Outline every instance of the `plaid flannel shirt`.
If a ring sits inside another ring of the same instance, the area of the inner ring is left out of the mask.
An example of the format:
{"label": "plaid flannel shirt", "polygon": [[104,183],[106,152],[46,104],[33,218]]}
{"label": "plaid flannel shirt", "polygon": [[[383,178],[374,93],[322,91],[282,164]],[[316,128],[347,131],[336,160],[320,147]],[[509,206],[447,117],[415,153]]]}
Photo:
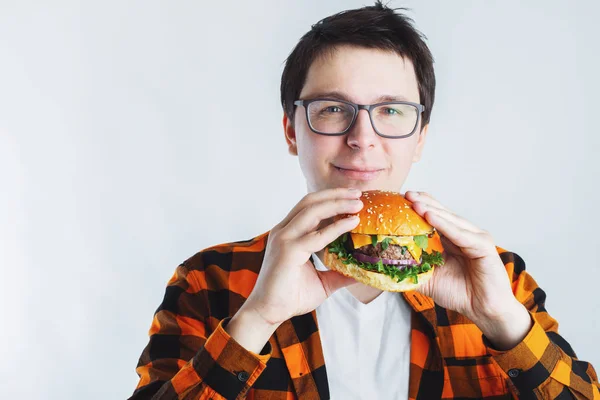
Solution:
{"label": "plaid flannel shirt", "polygon": [[[233,340],[223,328],[252,291],[263,260],[268,232],[249,240],[223,244],[202,250],[178,266],[168,283],[163,301],[155,312],[149,333],[149,342],[140,356],[136,371],[140,379],[131,399],[326,399],[330,397],[326,371],[315,312],[291,318],[278,327],[259,355],[249,352]],[[524,261],[516,254],[496,247],[511,281],[514,295],[530,312],[533,326],[522,342],[509,351],[498,351],[492,348],[476,325],[459,313],[438,306],[431,299],[416,292],[400,293],[414,310],[412,318],[409,388],[409,399],[456,399],[553,398],[600,399],[598,378],[592,365],[578,359],[571,347],[558,333],[558,324],[544,308],[545,294],[526,271]]]}

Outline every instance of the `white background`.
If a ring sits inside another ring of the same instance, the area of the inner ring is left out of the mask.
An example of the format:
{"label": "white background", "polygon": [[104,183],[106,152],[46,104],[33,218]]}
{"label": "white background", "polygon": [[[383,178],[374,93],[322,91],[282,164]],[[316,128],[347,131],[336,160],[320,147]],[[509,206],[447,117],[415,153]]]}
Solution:
{"label": "white background", "polygon": [[[361,1],[282,1],[224,2],[178,1],[37,2],[0,0],[0,324],[0,397],[36,399],[108,399],[129,397],[137,382],[135,365],[146,343],[151,320],[176,265],[208,245],[253,237],[273,227],[305,193],[305,183],[296,159],[288,154],[283,135],[278,91],[283,62],[297,41],[317,20],[339,11],[372,3]],[[561,331],[581,358],[600,366],[598,282],[600,278],[596,228],[600,223],[598,186],[600,133],[594,120],[600,110],[598,67],[598,1],[563,2],[538,0],[524,3],[513,1],[395,1],[392,6],[410,6],[418,28],[425,33],[436,60],[437,94],[423,160],[415,165],[403,190],[427,190],[452,210],[493,234],[498,245],[519,253],[548,296],[547,309],[561,323]]]}

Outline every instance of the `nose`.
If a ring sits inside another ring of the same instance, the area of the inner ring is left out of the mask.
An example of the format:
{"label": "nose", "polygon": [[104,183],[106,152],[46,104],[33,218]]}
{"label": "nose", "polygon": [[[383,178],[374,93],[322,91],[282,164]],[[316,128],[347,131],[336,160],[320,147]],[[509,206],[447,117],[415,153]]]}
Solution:
{"label": "nose", "polygon": [[358,113],[354,124],[350,129],[347,135],[347,144],[354,149],[357,150],[370,148],[375,146],[375,142],[380,138],[374,130],[370,120],[369,114],[367,110],[361,109]]}

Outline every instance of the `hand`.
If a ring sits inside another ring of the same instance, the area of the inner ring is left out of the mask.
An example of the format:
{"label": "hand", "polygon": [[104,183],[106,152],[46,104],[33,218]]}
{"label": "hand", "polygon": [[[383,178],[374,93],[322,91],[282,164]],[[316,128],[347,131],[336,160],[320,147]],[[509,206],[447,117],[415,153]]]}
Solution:
{"label": "hand", "polygon": [[418,291],[431,298],[442,307],[459,312],[475,322],[492,342],[508,349],[522,339],[531,326],[529,314],[523,305],[515,298],[503,263],[496,249],[493,238],[490,234],[448,210],[430,195],[426,193],[408,191],[405,196],[413,205],[414,210],[436,228],[440,235],[444,251],[444,265],[436,269],[431,279],[425,284],[419,287]]}
{"label": "hand", "polygon": [[[253,290],[240,310],[228,325],[237,332],[242,318],[246,324],[262,327],[269,326],[273,328],[294,316],[304,314],[313,310],[339,288],[355,283],[354,279],[346,277],[334,271],[317,271],[309,259],[312,253],[320,251],[344,233],[356,227],[360,221],[357,216],[346,218],[330,223],[337,214],[355,214],[364,206],[360,200],[361,192],[342,188],[324,190],[306,195],[290,212],[285,218],[269,232],[263,263]],[[265,328],[263,338],[271,329]],[[256,344],[262,340],[255,340],[253,348],[257,348]]]}

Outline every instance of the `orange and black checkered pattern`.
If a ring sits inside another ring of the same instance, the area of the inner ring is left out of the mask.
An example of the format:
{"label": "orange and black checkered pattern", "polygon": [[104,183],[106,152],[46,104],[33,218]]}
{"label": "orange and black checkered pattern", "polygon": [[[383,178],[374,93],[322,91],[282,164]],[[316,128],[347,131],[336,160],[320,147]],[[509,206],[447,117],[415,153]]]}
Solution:
{"label": "orange and black checkered pattern", "polygon": [[[177,267],[167,286],[163,301],[156,311],[149,333],[150,339],[140,357],[136,371],[141,378],[130,399],[326,399],[330,397],[325,366],[315,312],[292,318],[281,325],[259,354],[250,353],[234,341],[223,328],[253,290],[263,259],[268,232],[249,240],[218,245],[200,251]],[[501,352],[494,349],[474,324],[461,314],[439,307],[431,299],[416,292],[401,293],[413,309],[411,341],[409,399],[504,399],[508,398],[537,399],[600,399],[598,379],[595,371],[589,363],[579,360],[569,345],[558,333],[558,323],[544,310],[545,294],[526,271],[524,262],[518,255],[497,247],[512,284],[514,294],[530,311],[533,327],[522,342],[513,349]]]}

